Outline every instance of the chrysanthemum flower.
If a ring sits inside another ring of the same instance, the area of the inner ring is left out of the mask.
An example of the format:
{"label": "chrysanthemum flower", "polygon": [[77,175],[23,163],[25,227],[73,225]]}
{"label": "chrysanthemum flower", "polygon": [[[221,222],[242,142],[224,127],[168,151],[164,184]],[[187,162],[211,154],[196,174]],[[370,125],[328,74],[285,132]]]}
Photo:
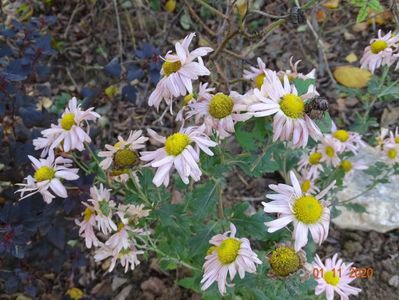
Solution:
{"label": "chrysanthemum flower", "polygon": [[[213,96],[209,93],[214,92],[215,88],[210,88],[208,87],[208,83],[200,83],[198,93],[193,93],[195,92],[186,95],[183,99],[182,107],[179,111],[176,116],[176,121],[181,122],[183,122],[185,118],[185,113],[189,111],[189,104],[197,102],[200,102]],[[199,116],[196,116],[195,123],[199,123]]]}
{"label": "chrysanthemum flower", "polygon": [[396,126],[395,131],[389,131],[389,137],[383,141],[387,144],[398,144],[399,146],[399,128],[397,127]]}
{"label": "chrysanthemum flower", "polygon": [[304,154],[301,158],[298,165],[298,171],[300,171],[305,172],[302,170],[307,170],[305,171],[309,179],[314,179],[318,177],[321,171],[322,172],[323,171],[323,167],[321,163],[322,155],[322,153],[316,151],[318,150],[314,149],[308,155]]}
{"label": "chrysanthemum flower", "polygon": [[112,257],[110,266],[108,271],[111,272],[115,267],[118,260],[119,259],[122,266],[125,267],[125,274],[129,269],[133,270],[136,266],[140,264],[140,262],[137,257],[137,255],[145,253],[143,251],[137,250],[135,245],[132,241],[129,246],[125,248],[123,248],[118,251],[104,244],[101,245],[95,252],[94,258],[96,262],[99,262],[110,257]]}
{"label": "chrysanthemum flower", "polygon": [[344,180],[346,183],[350,179],[353,174],[353,170],[364,170],[368,168],[365,164],[359,161],[355,162],[348,160],[350,159],[345,159],[343,160],[342,160],[339,166],[344,172],[345,174]]}
{"label": "chrysanthemum flower", "polygon": [[[16,184],[24,188],[17,190],[21,195],[20,201],[21,200],[38,192],[42,195],[45,202],[50,204],[57,194],[58,197],[67,198],[67,191],[61,181],[62,179],[69,180],[75,180],[79,178],[78,174],[78,169],[74,168],[70,168],[72,165],[72,160],[61,157],[54,158],[54,153],[51,151],[46,159],[40,158],[39,160],[29,155],[29,157],[35,170],[33,177],[30,175],[25,178],[26,183]],[[49,190],[50,189],[55,195],[53,195]],[[29,193],[26,196],[25,193]]]}
{"label": "chrysanthemum flower", "polygon": [[294,63],[293,62],[293,57],[290,57],[290,64],[291,70],[281,71],[279,71],[277,75],[281,79],[283,79],[285,75],[286,76],[287,76],[290,82],[298,78],[299,79],[307,80],[308,79],[315,79],[316,70],[312,69],[309,73],[305,74],[298,72],[298,66],[301,61],[302,60],[299,60]]}
{"label": "chrysanthemum flower", "polygon": [[154,131],[149,128],[148,132],[151,137],[158,142],[164,144],[164,146],[154,151],[145,151],[141,153],[141,160],[149,162],[147,165],[158,169],[157,170],[152,182],[157,186],[163,185],[168,186],[171,171],[175,168],[184,183],[189,184],[189,177],[193,178],[193,180],[198,181],[202,173],[198,165],[199,159],[199,152],[201,150],[210,156],[213,156],[213,152],[208,148],[217,146],[217,143],[213,142],[205,133],[205,126],[203,125],[199,127],[194,126],[182,129],[178,132],[171,135],[166,138],[159,135]]}
{"label": "chrysanthemum flower", "polygon": [[233,91],[228,95],[222,93],[218,93],[214,95],[209,95],[202,101],[190,104],[191,111],[186,114],[190,117],[197,116],[203,119],[206,129],[205,131],[207,135],[211,135],[214,131],[221,139],[228,137],[235,131],[234,126],[236,122],[248,120],[252,116],[245,113],[247,109],[247,105],[243,102],[243,96]]}
{"label": "chrysanthemum flower", "polygon": [[[94,111],[93,107],[83,111],[77,103],[77,99],[74,97],[69,101],[68,105],[57,125],[52,124],[50,129],[46,129],[41,132],[44,138],[40,138],[33,141],[36,150],[43,149],[42,155],[45,155],[49,149],[53,149],[61,146],[64,151],[67,152],[76,149],[83,152],[85,142],[90,143],[91,139],[88,133],[88,121],[94,121],[101,116]],[[47,142],[43,140],[47,138]],[[85,132],[85,127],[87,127]]]}
{"label": "chrysanthemum flower", "polygon": [[337,167],[340,163],[340,159],[338,155],[340,153],[343,151],[342,143],[338,140],[334,138],[330,135],[326,135],[322,137],[321,142],[317,147],[317,151],[322,154],[320,161],[332,166]]}
{"label": "chrysanthemum flower", "polygon": [[325,265],[321,260],[318,255],[315,256],[315,260],[313,263],[313,268],[318,270],[321,275],[317,278],[315,278],[318,284],[315,290],[315,294],[319,295],[325,292],[327,300],[334,300],[334,291],[339,295],[341,300],[348,300],[350,295],[358,295],[361,289],[348,285],[355,279],[350,277],[350,269],[353,263],[347,264],[343,263],[342,259],[338,259],[338,254],[334,254],[333,259],[327,258]]}
{"label": "chrysanthemum flower", "polygon": [[275,72],[270,72],[260,90],[255,88],[254,92],[260,102],[249,106],[248,109],[256,117],[261,117],[274,115],[273,130],[273,141],[279,140],[286,141],[292,141],[293,148],[300,147],[306,147],[309,135],[315,140],[319,139],[321,135],[320,130],[314,122],[305,112],[305,100],[314,98],[318,94],[313,86],[310,86],[306,94],[299,96],[294,85],[291,85],[287,76],[284,76],[284,82],[282,83]]}
{"label": "chrysanthemum flower", "polygon": [[315,177],[310,177],[309,172],[308,170],[304,169],[302,169],[301,176],[300,175],[299,184],[300,182],[302,192],[306,194],[313,194],[318,193],[321,191],[320,190],[315,184]]}
{"label": "chrysanthemum flower", "polygon": [[[161,73],[162,77],[155,89],[151,94],[149,98],[149,106],[155,106],[157,110],[162,100],[165,100],[166,104],[170,107],[173,97],[184,96],[188,93],[192,93],[192,80],[197,80],[199,76],[209,75],[210,72],[204,65],[201,57],[204,56],[213,51],[213,49],[209,47],[201,47],[189,52],[189,46],[196,33],[191,33],[181,42],[177,42],[175,45],[175,50],[176,54],[172,54],[170,50],[165,57],[165,61],[162,66]],[[198,58],[198,62],[194,61]]]}
{"label": "chrysanthemum flower", "polygon": [[90,188],[90,194],[91,198],[87,201],[92,205],[92,207],[95,213],[95,221],[96,219],[98,229],[102,231],[105,234],[107,234],[118,229],[112,219],[113,211],[116,205],[114,201],[110,200],[110,190],[106,189],[101,183],[99,189],[94,186]]}
{"label": "chrysanthemum flower", "polygon": [[278,194],[267,194],[266,197],[274,201],[268,202],[262,202],[265,213],[276,213],[280,216],[275,220],[264,223],[268,228],[268,232],[272,233],[283,228],[293,221],[294,226],[293,237],[295,241],[295,250],[298,251],[307,244],[308,238],[308,231],[310,231],[312,237],[315,242],[320,245],[328,236],[330,217],[330,210],[322,199],[335,183],[334,182],[321,192],[315,196],[303,192],[295,175],[291,170],[290,175],[292,186],[286,184],[270,185],[268,187]]}
{"label": "chrysanthemum flower", "polygon": [[90,249],[93,244],[96,248],[100,243],[100,242],[96,236],[94,230],[95,225],[96,227],[96,215],[93,207],[87,206],[83,213],[82,212],[83,218],[82,222],[76,219],[75,218],[75,222],[79,227],[79,236],[84,237],[85,239],[85,244],[88,249]]}
{"label": "chrysanthemum flower", "polygon": [[299,270],[300,270],[306,261],[306,253],[302,250],[297,251],[289,244],[285,243],[283,244],[277,245],[275,249],[268,255],[268,261],[271,267],[270,277],[286,277],[297,272]]}
{"label": "chrysanthemum flower", "polygon": [[331,136],[335,138],[338,142],[339,147],[341,152],[347,151],[351,151],[352,153],[357,154],[358,150],[366,145],[362,140],[362,139],[361,135],[355,132],[352,132],[341,129],[337,129],[337,128],[334,122],[332,124]]}
{"label": "chrysanthemum flower", "polygon": [[249,70],[244,70],[244,74],[243,77],[248,80],[252,80],[257,88],[260,89],[264,82],[264,80],[267,75],[266,76],[267,71],[270,71],[270,69],[267,69],[265,64],[262,59],[258,57],[257,60],[258,67],[249,66]]}
{"label": "chrysanthemum flower", "polygon": [[245,238],[235,238],[236,228],[232,223],[230,226],[230,230],[222,234],[215,235],[209,242],[213,245],[209,248],[206,258],[205,256],[204,273],[201,282],[202,285],[201,289],[206,290],[213,282],[217,282],[219,291],[222,295],[226,293],[227,278],[228,272],[230,275],[230,281],[233,281],[237,271],[241,279],[245,277],[245,272],[252,273],[256,273],[256,264],[260,264],[262,263],[258,258],[256,253],[251,248],[249,240]]}
{"label": "chrysanthemum flower", "polygon": [[385,160],[391,165],[398,163],[399,163],[399,145],[390,143],[386,143],[388,144],[384,144],[384,148],[383,150],[385,154]]}
{"label": "chrysanthemum flower", "polygon": [[360,61],[361,67],[369,70],[373,73],[378,68],[382,65],[392,66],[398,58],[399,57],[393,56],[394,52],[398,49],[399,45],[399,36],[395,35],[390,32],[383,36],[381,30],[378,30],[378,39],[373,39],[370,41],[370,45],[365,48],[363,56]]}
{"label": "chrysanthemum flower", "polygon": [[127,140],[124,140],[122,136],[118,136],[118,142],[113,146],[109,144],[105,145],[106,151],[101,151],[97,154],[100,157],[106,158],[100,162],[100,167],[104,170],[109,170],[112,166],[111,176],[120,181],[125,182],[129,177],[129,171],[136,165],[139,160],[139,153],[136,151],[145,147],[145,143],[149,138],[142,136],[142,130],[138,130],[136,131],[131,131]]}
{"label": "chrysanthemum flower", "polygon": [[147,217],[149,214],[150,210],[146,209],[144,209],[144,205],[143,204],[137,205],[129,204],[125,205],[123,204],[119,204],[118,207],[118,212],[122,214],[122,215],[130,220],[135,222],[142,218]]}

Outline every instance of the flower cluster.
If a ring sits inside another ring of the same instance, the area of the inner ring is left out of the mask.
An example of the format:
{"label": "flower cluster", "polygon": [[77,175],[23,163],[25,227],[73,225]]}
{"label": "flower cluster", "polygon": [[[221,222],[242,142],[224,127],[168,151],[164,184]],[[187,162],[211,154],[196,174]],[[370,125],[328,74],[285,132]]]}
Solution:
{"label": "flower cluster", "polygon": [[382,66],[390,66],[398,62],[395,69],[399,69],[399,35],[389,32],[385,35],[383,35],[380,29],[378,32],[378,37],[371,40],[370,45],[365,48],[363,56],[360,61],[361,67],[370,70],[373,74],[376,69]]}
{"label": "flower cluster", "polygon": [[[125,269],[126,273],[129,269],[133,270],[140,262],[136,256],[144,252],[137,249],[137,237],[149,234],[137,225],[139,219],[149,215],[149,210],[145,210],[143,205],[138,206],[130,204],[126,205],[120,203],[117,205],[111,198],[110,190],[107,189],[101,184],[99,188],[94,186],[90,190],[91,197],[88,201],[83,203],[86,208],[82,214],[84,218],[80,221],[75,219],[75,223],[79,226],[79,235],[85,239],[86,247],[90,249],[93,246],[97,248],[94,257],[96,261],[101,261],[107,258],[111,257],[111,263],[108,271],[113,270],[118,260]],[[100,234],[105,242],[102,242],[98,237]]]}
{"label": "flower cluster", "polygon": [[395,165],[393,164],[399,163],[399,128],[397,128],[393,131],[383,130],[380,137],[379,138],[378,145],[378,149],[383,153],[383,157],[385,161],[386,162],[390,165]]}

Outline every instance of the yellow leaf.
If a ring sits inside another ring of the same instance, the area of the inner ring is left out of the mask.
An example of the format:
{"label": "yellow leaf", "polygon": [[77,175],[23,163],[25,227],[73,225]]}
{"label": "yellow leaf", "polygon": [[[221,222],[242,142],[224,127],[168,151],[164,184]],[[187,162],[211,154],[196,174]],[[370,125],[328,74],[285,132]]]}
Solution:
{"label": "yellow leaf", "polygon": [[108,87],[104,90],[105,95],[109,97],[110,98],[114,97],[118,92],[118,87],[116,85],[112,85]]}
{"label": "yellow leaf", "polygon": [[367,70],[356,67],[349,65],[345,65],[347,66],[343,66],[337,67],[334,71],[334,76],[337,81],[344,86],[351,88],[361,88],[365,87],[370,79],[372,74]]}
{"label": "yellow leaf", "polygon": [[79,300],[84,297],[84,292],[78,288],[77,288],[73,287],[75,288],[70,288],[66,293],[71,299],[75,300]]}
{"label": "yellow leaf", "polygon": [[340,2],[340,0],[329,0],[325,2],[324,1],[323,6],[330,9],[334,9],[338,7]]}
{"label": "yellow leaf", "polygon": [[164,7],[167,12],[173,12],[175,10],[176,6],[176,1],[174,0],[169,0],[166,2]]}
{"label": "yellow leaf", "polygon": [[351,52],[350,54],[345,57],[346,61],[348,61],[350,63],[356,62],[358,59],[358,58],[354,52]]}

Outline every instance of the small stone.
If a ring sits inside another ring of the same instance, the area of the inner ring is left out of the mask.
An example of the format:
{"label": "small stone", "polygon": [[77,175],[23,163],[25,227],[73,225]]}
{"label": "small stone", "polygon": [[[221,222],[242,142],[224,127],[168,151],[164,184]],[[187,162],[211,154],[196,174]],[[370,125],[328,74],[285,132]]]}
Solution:
{"label": "small stone", "polygon": [[362,251],[363,247],[359,242],[348,241],[344,244],[344,248],[348,253],[349,254],[353,254]]}
{"label": "small stone", "polygon": [[158,296],[162,295],[166,287],[162,280],[156,277],[150,277],[150,278],[142,283],[140,287],[144,292],[148,292],[154,294],[152,295]]}
{"label": "small stone", "polygon": [[399,277],[398,275],[394,275],[393,278],[392,276],[388,282],[388,284],[394,287],[399,287]]}
{"label": "small stone", "polygon": [[120,287],[125,283],[127,282],[127,279],[125,278],[118,277],[114,277],[112,281],[111,287],[113,291],[117,290]]}

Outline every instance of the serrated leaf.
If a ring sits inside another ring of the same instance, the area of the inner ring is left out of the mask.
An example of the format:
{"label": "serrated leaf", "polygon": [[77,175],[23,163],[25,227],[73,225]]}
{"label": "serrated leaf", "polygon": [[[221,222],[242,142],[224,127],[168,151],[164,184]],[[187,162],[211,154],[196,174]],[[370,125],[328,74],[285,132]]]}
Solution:
{"label": "serrated leaf", "polygon": [[368,14],[368,8],[367,4],[366,4],[362,6],[359,11],[356,19],[356,23],[360,23],[364,21],[367,18]]}
{"label": "serrated leaf", "polygon": [[298,78],[294,80],[294,84],[297,90],[299,96],[307,93],[309,88],[311,85],[315,85],[316,81],[313,79],[307,79],[305,80],[303,79]]}

